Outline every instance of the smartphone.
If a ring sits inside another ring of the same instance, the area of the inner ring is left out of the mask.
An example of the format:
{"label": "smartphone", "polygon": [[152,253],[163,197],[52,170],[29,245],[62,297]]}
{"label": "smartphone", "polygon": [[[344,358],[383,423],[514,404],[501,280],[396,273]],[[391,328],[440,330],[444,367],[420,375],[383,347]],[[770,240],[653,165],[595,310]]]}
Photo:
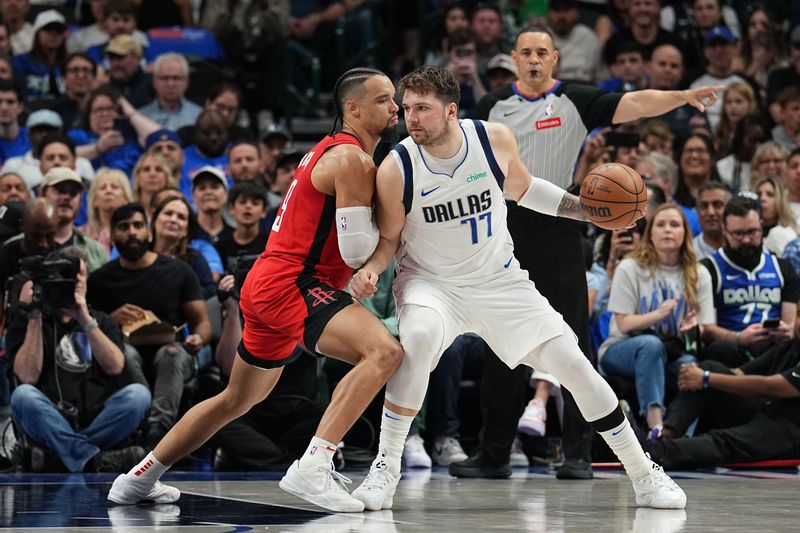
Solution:
{"label": "smartphone", "polygon": [[640,143],[640,137],[638,133],[610,131],[604,135],[606,145],[618,147],[629,147],[631,148],[638,147]]}
{"label": "smartphone", "polygon": [[130,124],[128,118],[121,117],[114,119],[112,128],[117,131],[124,134],[128,131],[129,125]]}
{"label": "smartphone", "polygon": [[763,322],[762,323],[762,327],[770,329],[776,328],[778,327],[780,323],[780,319],[768,319]]}

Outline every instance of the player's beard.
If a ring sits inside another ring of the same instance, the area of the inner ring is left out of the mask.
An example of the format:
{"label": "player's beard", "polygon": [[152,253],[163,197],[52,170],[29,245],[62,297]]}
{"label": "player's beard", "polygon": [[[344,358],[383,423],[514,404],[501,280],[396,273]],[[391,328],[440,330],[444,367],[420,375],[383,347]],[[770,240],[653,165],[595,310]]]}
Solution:
{"label": "player's beard", "polygon": [[394,145],[399,139],[399,134],[397,125],[393,125],[389,124],[380,134],[380,139],[385,142]]}

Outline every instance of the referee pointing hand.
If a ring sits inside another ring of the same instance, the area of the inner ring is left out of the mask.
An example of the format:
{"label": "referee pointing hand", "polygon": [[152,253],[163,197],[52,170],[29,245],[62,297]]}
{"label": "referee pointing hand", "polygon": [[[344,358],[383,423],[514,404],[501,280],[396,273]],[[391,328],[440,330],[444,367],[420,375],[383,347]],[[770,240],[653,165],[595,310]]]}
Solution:
{"label": "referee pointing hand", "polygon": [[[715,103],[722,86],[703,87],[682,91],[643,90],[624,93],[610,93],[590,86],[553,79],[553,70],[559,59],[551,32],[544,27],[532,26],[522,30],[517,37],[512,57],[519,71],[519,81],[490,92],[479,102],[476,118],[503,123],[511,129],[517,139],[521,157],[530,172],[566,189],[572,185],[573,168],[586,135],[593,129],[663,114],[688,103],[701,111]],[[588,302],[580,223],[572,220],[550,217],[509,204],[508,223],[515,245],[515,255],[539,290],[562,315],[578,336],[580,345],[585,354],[590,354],[588,335]],[[482,386],[482,411],[486,414],[480,451],[462,463],[451,464],[450,473],[460,477],[498,477],[498,471],[508,472],[509,454],[524,405],[527,376],[525,367],[510,370],[495,357],[487,359]],[[591,479],[591,448],[592,430],[582,417],[569,393],[564,391],[563,449],[566,461],[556,476],[562,479]]]}

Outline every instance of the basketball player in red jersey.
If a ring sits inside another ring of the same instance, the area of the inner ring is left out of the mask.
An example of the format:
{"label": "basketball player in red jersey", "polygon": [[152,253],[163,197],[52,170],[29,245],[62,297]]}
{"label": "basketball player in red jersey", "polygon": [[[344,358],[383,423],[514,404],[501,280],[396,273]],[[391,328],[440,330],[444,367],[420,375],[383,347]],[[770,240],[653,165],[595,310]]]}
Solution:
{"label": "basketball player in red jersey", "polygon": [[298,168],[278,212],[266,250],[254,265],[244,284],[240,304],[244,319],[244,330],[227,388],[222,393],[193,407],[138,466],[115,480],[107,499],[118,504],[133,504],[140,501],[173,502],[181,496],[178,489],[161,484],[159,478],[171,465],[206,442],[215,432],[266,398],[278,380],[284,365],[292,362],[297,344],[302,343],[307,349],[351,363],[355,367],[337,385],[328,408],[303,457],[292,465],[280,484],[283,489],[317,505],[336,512],[361,512],[365,506],[345,490],[342,481],[350,481],[334,471],[332,461],[338,443],[400,364],[403,349],[376,318],[342,290],[354,271],[370,256],[378,241],[378,232],[371,215],[376,171],[372,157],[381,135],[394,129],[398,122],[393,83],[381,71],[359,67],[343,74],[334,87],[334,98],[343,128],[339,133],[329,135],[307,153]]}

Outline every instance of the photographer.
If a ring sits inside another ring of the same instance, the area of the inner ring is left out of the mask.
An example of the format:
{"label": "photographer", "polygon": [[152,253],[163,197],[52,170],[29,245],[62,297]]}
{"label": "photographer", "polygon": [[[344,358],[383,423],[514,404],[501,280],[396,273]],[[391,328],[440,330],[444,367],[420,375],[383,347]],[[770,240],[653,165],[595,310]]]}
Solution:
{"label": "photographer", "polygon": [[35,279],[24,284],[19,299],[24,313],[17,313],[11,322],[7,337],[8,353],[13,363],[14,374],[20,383],[11,395],[12,413],[25,434],[57,454],[70,472],[90,470],[115,472],[127,470],[145,454],[141,447],[129,447],[108,451],[133,433],[147,413],[151,395],[145,386],[131,381],[127,374],[120,329],[107,314],[89,310],[85,299],[87,272],[85,257],[75,246],[55,251],[43,261],[31,258],[24,263],[32,270]]}

